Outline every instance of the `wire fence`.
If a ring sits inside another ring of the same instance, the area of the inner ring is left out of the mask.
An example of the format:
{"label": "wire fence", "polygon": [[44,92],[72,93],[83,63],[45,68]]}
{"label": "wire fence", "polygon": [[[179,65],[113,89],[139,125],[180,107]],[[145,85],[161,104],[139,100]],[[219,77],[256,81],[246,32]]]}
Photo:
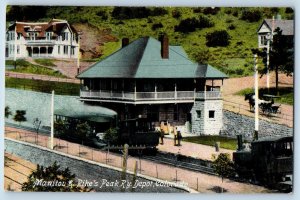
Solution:
{"label": "wire fence", "polygon": [[[294,118],[293,115],[290,115],[285,113],[279,112],[275,114],[276,113],[264,113],[261,111],[259,112],[262,117],[264,117],[269,120],[276,123],[281,123],[287,125],[291,127],[293,126],[293,122]],[[235,102],[223,100],[223,109],[226,110],[241,114],[248,115],[252,114],[254,113],[250,111],[250,106],[248,105],[240,104]]]}
{"label": "wire fence", "polygon": [[[157,178],[163,181],[168,181],[168,183],[184,185],[196,190],[201,190],[201,182],[198,181],[204,178],[198,177],[199,174],[195,172],[185,170],[178,167],[169,165],[165,165],[153,162],[143,159],[142,155],[137,156],[139,157],[128,156],[127,163],[127,170],[133,172],[136,162],[138,163],[137,172],[141,174]],[[122,168],[123,164],[123,156],[121,151],[117,152],[111,152],[109,149],[105,150],[98,149],[75,143],[70,142],[59,138],[54,138],[53,150],[100,163],[105,164],[119,168]],[[37,134],[33,132],[26,132],[5,130],[5,137],[33,144],[50,149],[50,137],[44,134]],[[216,181],[219,182],[220,180]]]}

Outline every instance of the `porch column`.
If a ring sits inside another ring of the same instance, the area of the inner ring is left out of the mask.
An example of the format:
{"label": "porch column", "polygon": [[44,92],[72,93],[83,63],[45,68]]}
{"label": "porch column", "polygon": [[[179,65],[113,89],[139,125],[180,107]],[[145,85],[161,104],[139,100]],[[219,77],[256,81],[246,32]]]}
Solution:
{"label": "porch column", "polygon": [[174,85],[175,89],[174,87],[175,95],[174,93],[175,97],[175,101],[177,98],[177,87],[176,82]]}
{"label": "porch column", "polygon": [[122,79],[122,97],[124,100],[124,79]]}
{"label": "porch column", "polygon": [[38,53],[38,57],[40,57],[40,47],[41,49],[40,45],[38,48],[39,52]]}
{"label": "porch column", "polygon": [[31,57],[33,57],[33,47],[31,47]]}
{"label": "porch column", "polygon": [[111,81],[111,98],[112,96],[112,87],[113,83],[112,82],[112,78]]}
{"label": "porch column", "polygon": [[136,100],[136,80],[135,80],[134,93],[134,100]]}
{"label": "porch column", "polygon": [[91,96],[91,88],[92,82],[91,84],[91,79],[89,79],[89,88],[90,98]]}
{"label": "porch column", "polygon": [[196,98],[196,85],[197,83],[195,78],[194,80],[194,84],[195,82],[194,87],[194,101]]}
{"label": "porch column", "polygon": [[155,82],[155,99],[157,99],[157,86]]}
{"label": "porch column", "polygon": [[212,78],[212,85],[211,92],[213,90],[214,84],[214,80]]}
{"label": "porch column", "polygon": [[46,57],[48,57],[48,46],[46,46]]}

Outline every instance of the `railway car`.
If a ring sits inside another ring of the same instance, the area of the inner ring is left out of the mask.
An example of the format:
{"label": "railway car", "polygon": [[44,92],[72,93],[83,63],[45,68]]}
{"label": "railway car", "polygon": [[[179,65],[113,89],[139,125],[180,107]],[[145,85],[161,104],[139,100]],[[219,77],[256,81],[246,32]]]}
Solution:
{"label": "railway car", "polygon": [[146,118],[137,118],[133,119],[125,120],[120,123],[119,130],[119,141],[122,145],[126,143],[130,146],[144,146],[147,148],[156,148],[156,147],[159,143],[159,132],[155,131],[155,129],[154,125],[151,121]]}
{"label": "railway car", "polygon": [[284,137],[266,138],[251,142],[251,149],[246,150],[240,147],[241,143],[240,141],[238,151],[233,153],[233,160],[236,166],[239,175],[242,177],[254,179],[261,183],[265,185],[274,187],[278,187],[279,183],[285,182],[285,177],[292,176],[293,172],[293,149],[294,149],[292,136]]}

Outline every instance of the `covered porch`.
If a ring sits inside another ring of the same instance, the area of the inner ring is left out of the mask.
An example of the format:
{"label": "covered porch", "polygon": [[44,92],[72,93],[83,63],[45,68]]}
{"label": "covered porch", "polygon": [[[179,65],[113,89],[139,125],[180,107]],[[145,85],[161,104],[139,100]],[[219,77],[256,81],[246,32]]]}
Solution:
{"label": "covered porch", "polygon": [[81,84],[80,97],[85,100],[102,101],[126,101],[137,104],[140,103],[178,103],[193,102],[197,99],[222,99],[220,86],[214,86],[214,80],[211,81],[209,86],[207,81],[203,79],[85,79]]}

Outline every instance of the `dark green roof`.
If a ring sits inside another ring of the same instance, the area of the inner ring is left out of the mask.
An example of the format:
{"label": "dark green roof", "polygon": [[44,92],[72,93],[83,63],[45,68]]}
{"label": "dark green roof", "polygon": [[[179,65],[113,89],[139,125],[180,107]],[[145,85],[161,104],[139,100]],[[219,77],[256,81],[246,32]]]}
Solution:
{"label": "dark green roof", "polygon": [[76,77],[81,78],[227,78],[227,75],[207,64],[197,64],[190,60],[181,46],[169,46],[169,59],[163,59],[161,56],[161,42],[151,37],[143,37],[136,40],[109,56],[103,60],[96,63]]}

